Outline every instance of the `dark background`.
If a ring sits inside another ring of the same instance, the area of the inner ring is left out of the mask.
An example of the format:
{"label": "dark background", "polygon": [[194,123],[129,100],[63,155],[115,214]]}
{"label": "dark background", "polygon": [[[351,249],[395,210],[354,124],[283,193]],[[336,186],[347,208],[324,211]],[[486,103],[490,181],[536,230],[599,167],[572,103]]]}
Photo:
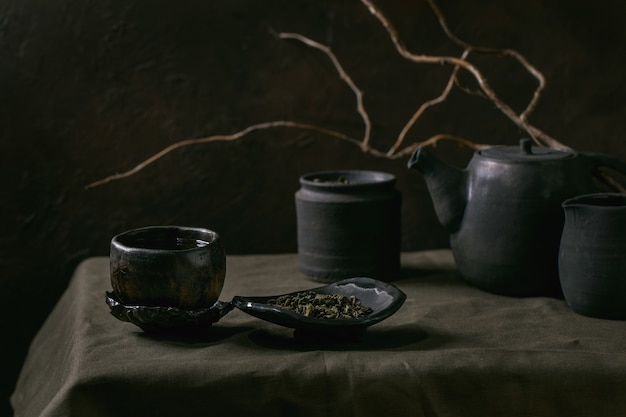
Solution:
{"label": "dark background", "polygon": [[[10,395],[30,341],[67,284],[76,265],[87,257],[107,255],[110,238],[123,230],[152,224],[176,224],[209,227],[221,233],[229,254],[296,252],[294,193],[299,187],[298,177],[305,172],[337,168],[377,169],[395,173],[403,199],[403,249],[408,250],[447,247],[447,238],[437,222],[420,174],[406,169],[406,158],[393,161],[364,154],[354,145],[316,133],[284,128],[256,132],[237,142],[222,142],[179,149],[132,177],[85,191],[84,185],[130,167],[177,140],[235,132],[251,124],[273,120],[292,120],[331,128],[359,138],[364,130],[352,95],[323,54],[296,42],[276,39],[273,32],[297,32],[331,46],[349,74],[365,94],[365,104],[373,123],[373,144],[385,150],[420,103],[440,94],[450,68],[412,64],[399,57],[381,26],[358,0],[230,0],[226,1],[164,0],[0,0],[0,214],[0,291],[2,298],[1,388],[4,398]],[[571,0],[439,0],[439,4],[456,34],[472,44],[515,49],[525,55],[547,78],[547,89],[530,122],[576,150],[603,152],[626,160],[623,134],[626,93],[624,74],[626,3]],[[512,145],[525,135],[484,99],[456,90],[445,104],[430,110],[412,131],[409,140],[422,140],[437,132],[461,135],[477,142]],[[426,0],[389,0],[378,2],[412,52],[458,56],[461,51],[444,37]],[[510,60],[493,56],[476,56],[475,61],[499,94],[519,112],[528,101],[535,85],[533,79]],[[445,143],[433,150],[443,159],[463,167],[471,152]],[[461,77],[465,86],[474,87],[469,77]],[[0,412],[10,413],[7,401]]]}

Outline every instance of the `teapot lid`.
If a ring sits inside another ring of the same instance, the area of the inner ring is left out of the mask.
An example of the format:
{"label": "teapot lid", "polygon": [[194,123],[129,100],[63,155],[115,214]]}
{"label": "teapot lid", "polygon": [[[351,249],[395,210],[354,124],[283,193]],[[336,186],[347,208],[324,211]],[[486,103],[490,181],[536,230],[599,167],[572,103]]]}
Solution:
{"label": "teapot lid", "polygon": [[573,152],[566,151],[547,147],[533,146],[532,139],[520,139],[520,146],[496,146],[479,152],[481,155],[489,158],[510,161],[519,161],[523,162],[530,161],[542,161],[564,159],[574,156]]}

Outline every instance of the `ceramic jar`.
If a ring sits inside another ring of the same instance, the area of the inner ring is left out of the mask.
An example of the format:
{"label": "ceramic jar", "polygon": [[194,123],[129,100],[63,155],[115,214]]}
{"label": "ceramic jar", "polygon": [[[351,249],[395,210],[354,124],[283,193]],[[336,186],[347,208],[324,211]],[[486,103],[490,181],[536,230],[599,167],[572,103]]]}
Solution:
{"label": "ceramic jar", "polygon": [[301,187],[295,194],[297,221],[298,267],[301,272],[316,281],[325,282],[333,282],[340,279],[363,276],[388,281],[397,278],[400,268],[400,254],[401,194],[395,187],[396,178],[392,174],[374,171],[352,170],[312,172],[299,178]]}

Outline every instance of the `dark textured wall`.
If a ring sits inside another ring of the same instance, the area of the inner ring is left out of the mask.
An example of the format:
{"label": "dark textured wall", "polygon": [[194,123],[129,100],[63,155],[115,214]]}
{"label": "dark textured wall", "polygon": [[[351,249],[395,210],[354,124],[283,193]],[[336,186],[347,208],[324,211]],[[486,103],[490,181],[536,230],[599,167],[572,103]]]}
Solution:
{"label": "dark textured wall", "polygon": [[[76,264],[88,256],[107,255],[110,236],[127,229],[152,224],[179,224],[211,227],[222,234],[229,253],[295,252],[295,219],[293,199],[301,173],[334,168],[378,169],[395,173],[403,196],[403,247],[408,250],[447,246],[447,239],[435,219],[429,198],[419,174],[405,170],[406,159],[391,161],[362,154],[356,146],[318,134],[286,128],[257,132],[238,142],[222,142],[178,150],[130,178],[85,191],[85,184],[128,168],[175,141],[220,133],[231,133],[257,122],[284,119],[317,124],[360,138],[363,128],[350,91],[340,80],[324,55],[295,42],[276,39],[273,32],[296,31],[331,46],[355,82],[365,91],[365,103],[373,122],[373,142],[385,150],[420,103],[440,93],[448,72],[442,66],[419,66],[398,58],[385,32],[358,0],[99,1],[77,0],[0,0],[0,156],[1,206],[0,249],[3,344],[2,396],[10,394],[29,342],[64,289]],[[626,159],[622,129],[626,114],[626,82],[622,74],[626,46],[625,8],[622,2],[592,3],[580,0],[440,0],[440,5],[454,31],[469,43],[520,50],[547,77],[547,90],[531,120],[536,126],[576,149],[603,152]],[[458,134],[483,143],[515,144],[523,134],[483,99],[455,90],[448,103],[429,112],[413,130],[410,139],[424,139],[436,132]],[[442,34],[425,0],[379,2],[411,50],[431,54],[460,54]],[[482,56],[475,59],[499,94],[518,110],[530,99],[534,81],[511,61]],[[470,153],[453,145],[442,145],[435,150],[444,159],[463,165]],[[464,84],[473,88],[470,78],[462,77]]]}

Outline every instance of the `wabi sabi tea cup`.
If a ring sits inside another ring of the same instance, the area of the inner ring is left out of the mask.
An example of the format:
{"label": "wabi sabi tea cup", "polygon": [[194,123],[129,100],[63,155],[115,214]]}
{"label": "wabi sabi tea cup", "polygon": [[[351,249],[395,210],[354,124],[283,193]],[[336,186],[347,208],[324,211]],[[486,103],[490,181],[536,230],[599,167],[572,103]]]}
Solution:
{"label": "wabi sabi tea cup", "polygon": [[224,284],[226,268],[226,257],[222,242],[218,234],[211,230],[201,228],[172,226],[151,226],[127,231],[112,238],[110,249],[110,261],[111,283],[115,293],[123,304],[132,305],[175,307],[180,309],[191,310],[211,307],[218,299]]}

